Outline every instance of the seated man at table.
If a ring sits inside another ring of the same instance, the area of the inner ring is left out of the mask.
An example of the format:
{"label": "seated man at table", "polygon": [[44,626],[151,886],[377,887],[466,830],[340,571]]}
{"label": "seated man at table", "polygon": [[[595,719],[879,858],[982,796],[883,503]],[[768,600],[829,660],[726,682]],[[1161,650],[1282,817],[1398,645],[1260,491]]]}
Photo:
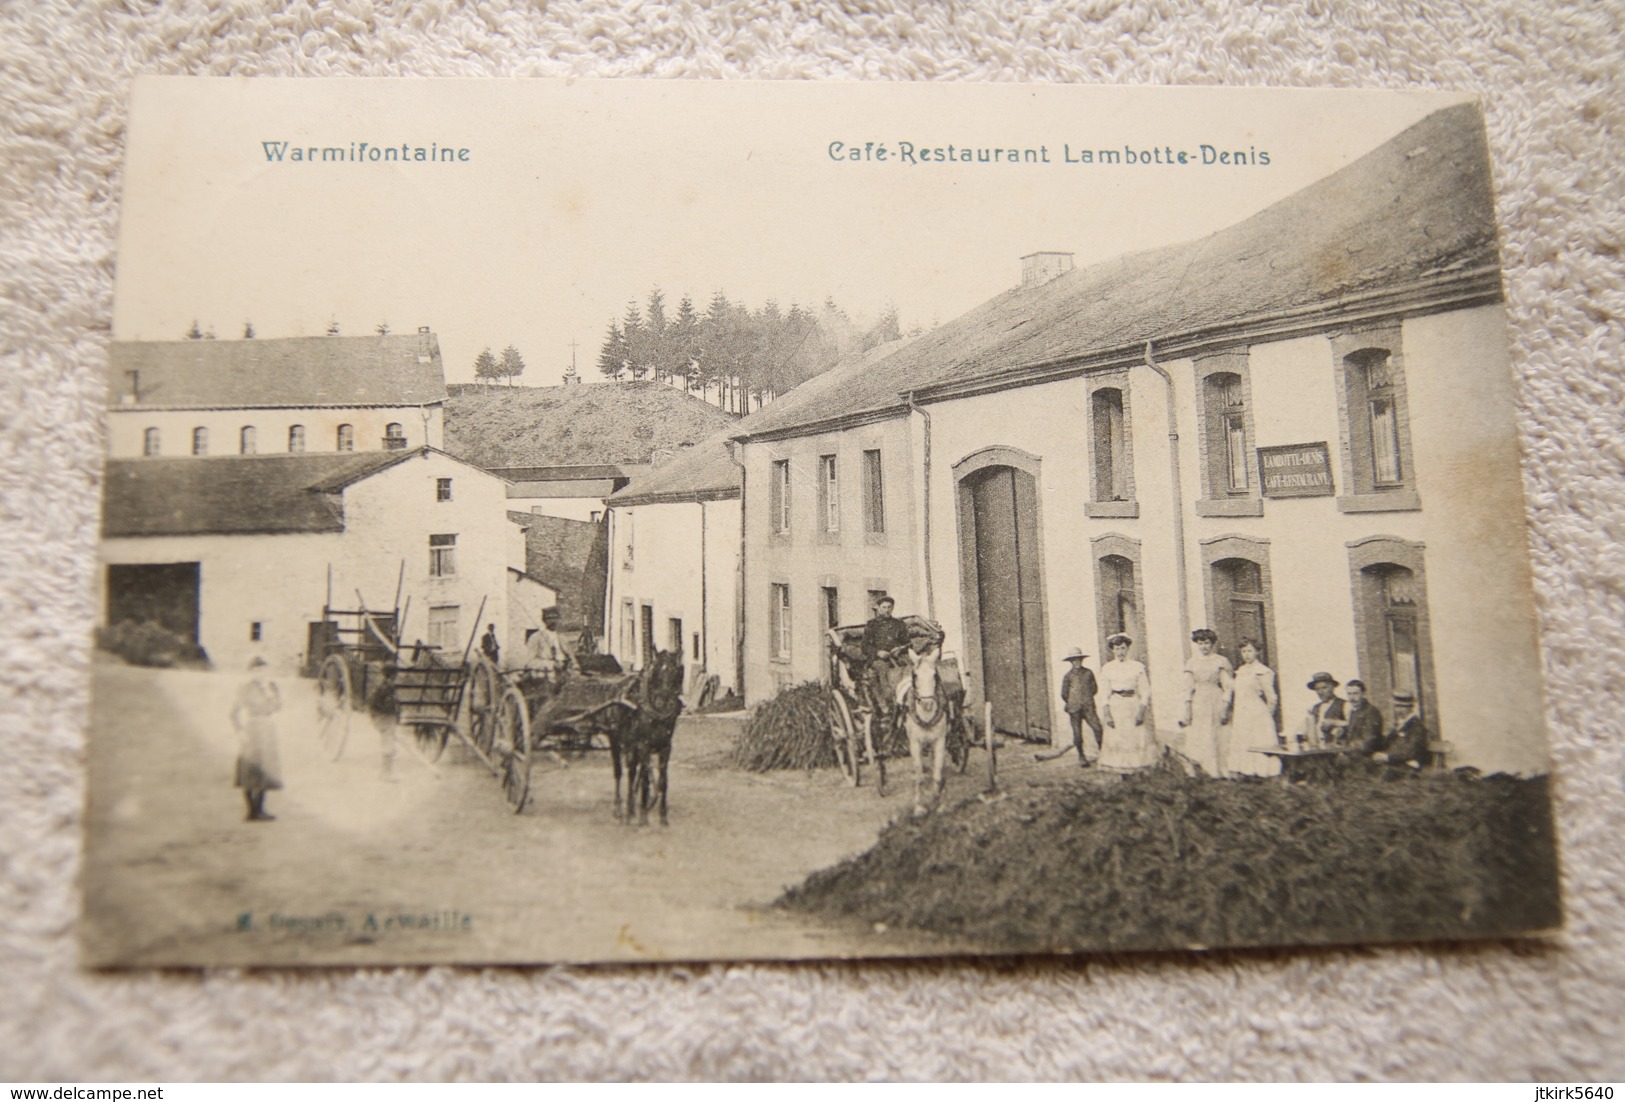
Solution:
{"label": "seated man at table", "polygon": [[1385,739],[1382,713],[1365,696],[1366,686],[1359,679],[1351,679],[1344,688],[1347,699],[1347,724],[1342,743],[1349,751],[1368,756],[1380,750]]}
{"label": "seated man at table", "polygon": [[1306,686],[1317,693],[1317,700],[1308,710],[1299,734],[1299,749],[1318,749],[1336,745],[1342,741],[1347,726],[1346,702],[1334,692],[1340,684],[1329,672],[1321,671],[1312,675]]}
{"label": "seated man at table", "polygon": [[1379,749],[1371,754],[1371,760],[1380,764],[1420,769],[1428,760],[1428,733],[1416,709],[1415,695],[1402,689],[1393,694],[1395,711],[1393,728],[1384,738]]}

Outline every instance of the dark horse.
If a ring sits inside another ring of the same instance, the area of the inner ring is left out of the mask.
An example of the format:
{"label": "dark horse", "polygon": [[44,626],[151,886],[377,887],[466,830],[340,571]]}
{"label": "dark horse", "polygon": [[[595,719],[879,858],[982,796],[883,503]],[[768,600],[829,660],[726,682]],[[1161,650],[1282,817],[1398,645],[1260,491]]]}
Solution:
{"label": "dark horse", "polygon": [[[661,825],[669,824],[667,804],[668,770],[675,724],[684,704],[680,695],[685,675],[680,652],[657,651],[631,688],[616,731],[610,736],[616,786],[615,811],[617,819],[632,821],[635,805],[639,824],[647,824],[649,808],[658,799]],[[627,780],[624,810],[621,797],[622,758],[624,754]],[[658,762],[658,780],[652,775]]]}

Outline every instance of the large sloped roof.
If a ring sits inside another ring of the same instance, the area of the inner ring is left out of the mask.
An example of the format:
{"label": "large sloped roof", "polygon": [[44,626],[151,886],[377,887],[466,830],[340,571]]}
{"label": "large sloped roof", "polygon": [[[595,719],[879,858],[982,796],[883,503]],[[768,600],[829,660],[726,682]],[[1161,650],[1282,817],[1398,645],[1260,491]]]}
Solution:
{"label": "large sloped roof", "polygon": [[117,459],[107,461],[103,494],[103,538],[177,535],[342,532],[343,520],[337,493],[352,483],[420,453],[415,451],[400,451],[298,455]]}
{"label": "large sloped roof", "polygon": [[877,360],[846,363],[797,388],[736,426],[735,437],[810,428],[840,418],[901,410],[901,395],[936,384],[969,382],[1064,359],[1081,358],[1177,337],[1190,337],[1284,310],[1331,302],[1354,294],[1497,265],[1498,259],[1486,141],[1476,106],[1466,103],[1436,112],[1342,169],[1231,227],[1198,240],[1137,253],[1076,269],[1035,288],[1010,290]]}
{"label": "large sloped roof", "polygon": [[[608,499],[610,505],[619,507],[666,502],[718,500],[740,496],[742,488],[741,471],[729,454],[728,437],[738,430],[737,426],[707,438],[673,459],[634,477],[631,482]],[[747,418],[738,424],[742,427],[748,422]]]}
{"label": "large sloped roof", "polygon": [[[431,335],[415,333],[349,337],[334,336],[229,340],[117,341],[110,345],[109,408],[269,408],[325,406],[417,406],[445,402],[446,390],[438,341]],[[420,342],[427,340],[430,355],[420,363]]]}

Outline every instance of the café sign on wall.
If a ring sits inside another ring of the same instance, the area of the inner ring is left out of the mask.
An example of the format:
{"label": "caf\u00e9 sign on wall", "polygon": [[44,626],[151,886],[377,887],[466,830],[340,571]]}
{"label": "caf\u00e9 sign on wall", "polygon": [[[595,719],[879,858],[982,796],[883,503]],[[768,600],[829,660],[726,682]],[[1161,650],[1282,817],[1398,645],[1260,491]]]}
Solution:
{"label": "caf\u00e9 sign on wall", "polygon": [[1258,448],[1261,492],[1265,498],[1284,498],[1326,496],[1334,493],[1328,446],[1326,441]]}

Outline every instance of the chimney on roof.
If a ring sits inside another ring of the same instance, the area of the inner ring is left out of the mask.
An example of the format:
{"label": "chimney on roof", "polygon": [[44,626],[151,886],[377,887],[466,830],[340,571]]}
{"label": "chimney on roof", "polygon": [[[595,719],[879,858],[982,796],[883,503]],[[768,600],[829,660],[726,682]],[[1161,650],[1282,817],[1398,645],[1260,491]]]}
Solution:
{"label": "chimney on roof", "polygon": [[1021,288],[1026,289],[1044,284],[1072,270],[1074,266],[1073,254],[1069,252],[1044,251],[1022,256]]}
{"label": "chimney on roof", "polygon": [[418,350],[417,359],[419,363],[429,363],[432,358],[432,334],[429,326],[418,326]]}

